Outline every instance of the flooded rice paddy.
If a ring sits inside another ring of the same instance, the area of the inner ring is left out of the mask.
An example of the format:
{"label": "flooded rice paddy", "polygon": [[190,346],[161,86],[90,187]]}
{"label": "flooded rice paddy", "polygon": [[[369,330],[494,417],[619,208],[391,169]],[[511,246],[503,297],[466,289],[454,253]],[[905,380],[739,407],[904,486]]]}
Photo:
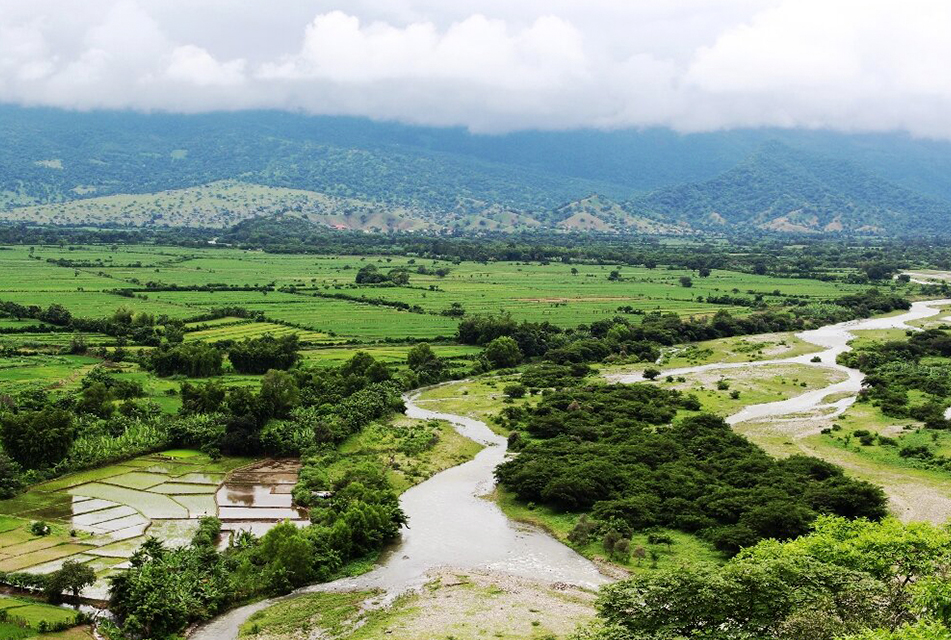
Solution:
{"label": "flooded rice paddy", "polygon": [[[147,536],[154,536],[170,546],[187,544],[196,530],[200,516],[220,516],[225,534],[245,528],[259,534],[283,519],[306,523],[306,512],[292,507],[290,494],[300,467],[298,461],[270,460],[254,462],[245,458],[224,458],[216,461],[198,452],[180,451],[151,455],[94,470],[72,474],[38,486],[11,500],[0,501],[0,571],[22,571],[41,574],[58,570],[66,559],[84,562],[96,570],[97,582],[82,595],[95,599],[107,598],[109,576],[128,567],[128,560]],[[51,535],[34,536],[28,528],[36,520],[51,524]]]}

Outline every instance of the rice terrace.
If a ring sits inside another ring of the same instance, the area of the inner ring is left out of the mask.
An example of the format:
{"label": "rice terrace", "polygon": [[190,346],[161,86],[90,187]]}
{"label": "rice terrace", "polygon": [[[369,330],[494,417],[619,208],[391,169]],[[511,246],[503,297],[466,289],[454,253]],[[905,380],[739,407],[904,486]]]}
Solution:
{"label": "rice terrace", "polygon": [[633,1],[339,3],[332,0],[85,0],[4,0],[0,13],[0,640],[951,640],[951,96],[946,75],[951,9],[947,2]]}

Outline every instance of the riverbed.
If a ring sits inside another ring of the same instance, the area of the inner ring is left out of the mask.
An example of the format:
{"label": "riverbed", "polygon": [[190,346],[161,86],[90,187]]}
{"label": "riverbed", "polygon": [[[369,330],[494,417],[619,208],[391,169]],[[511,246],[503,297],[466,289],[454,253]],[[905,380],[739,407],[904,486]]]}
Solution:
{"label": "riverbed", "polygon": [[[485,446],[472,460],[439,473],[403,493],[400,499],[401,507],[408,517],[409,526],[403,528],[399,541],[386,551],[378,567],[364,575],[306,587],[282,599],[305,593],[325,591],[378,590],[382,595],[375,605],[384,605],[403,593],[421,588],[428,581],[427,574],[438,569],[479,570],[496,572],[548,583],[561,583],[593,589],[609,581],[591,562],[539,529],[510,521],[495,503],[485,498],[495,488],[494,469],[506,456],[507,440],[492,431],[484,422],[466,417],[423,409],[416,404],[419,391],[404,396],[407,417],[448,421],[460,434]],[[269,599],[235,609],[205,624],[189,636],[198,640],[224,640],[236,638],[240,626],[250,615],[275,603],[278,599]]]}
{"label": "riverbed", "polygon": [[[321,591],[378,590],[384,595],[375,603],[379,606],[408,591],[422,587],[431,571],[444,568],[496,571],[530,579],[595,588],[608,581],[592,563],[542,531],[509,521],[495,504],[484,497],[494,489],[494,468],[505,459],[507,442],[479,420],[420,408],[416,403],[419,391],[404,396],[408,418],[447,420],[461,434],[486,447],[472,460],[444,471],[403,493],[400,503],[411,524],[402,530],[400,540],[385,554],[379,567],[361,576],[306,587],[288,596]],[[908,323],[939,314],[941,306],[951,304],[951,299],[916,302],[903,314],[845,322],[796,334],[800,339],[823,348],[820,352],[788,358],[739,363],[716,363],[663,371],[664,376],[792,363],[835,369],[847,375],[843,381],[781,401],[747,406],[726,420],[731,424],[761,420],[777,420],[819,409],[827,418],[840,414],[854,403],[865,375],[835,362],[838,355],[849,349],[848,342],[855,338],[854,331],[901,328],[918,330]],[[233,610],[203,625],[189,636],[196,640],[225,640],[236,638],[240,625],[255,612],[270,606],[280,599],[269,599]],[[612,382],[625,383],[644,381],[641,372],[608,376]]]}
{"label": "riverbed", "polygon": [[[847,375],[845,380],[780,401],[745,406],[742,410],[726,418],[729,424],[763,420],[773,420],[820,410],[825,418],[838,416],[854,403],[864,381],[864,373],[837,363],[837,358],[841,353],[851,350],[847,343],[856,338],[854,331],[893,329],[921,330],[909,323],[942,313],[939,307],[951,304],[951,299],[913,302],[909,311],[896,315],[848,321],[798,333],[797,337],[803,341],[824,348],[820,351],[794,357],[735,363],[714,363],[662,371],[662,376],[682,376],[704,372],[751,368],[772,365],[799,364],[836,370]],[[620,383],[640,382],[645,380],[641,372],[607,375],[609,381]]]}

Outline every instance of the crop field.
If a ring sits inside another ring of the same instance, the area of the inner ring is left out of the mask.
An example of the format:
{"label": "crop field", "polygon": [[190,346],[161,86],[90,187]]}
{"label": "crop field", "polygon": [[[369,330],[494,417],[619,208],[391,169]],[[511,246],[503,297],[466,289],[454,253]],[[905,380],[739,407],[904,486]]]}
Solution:
{"label": "crop field", "polygon": [[[392,365],[401,365],[405,363],[407,354],[412,347],[399,345],[388,346],[376,345],[354,347],[330,347],[306,350],[301,352],[303,358],[302,367],[320,367],[339,366],[361,351],[369,354],[375,359],[381,362]],[[436,355],[444,360],[467,359],[475,356],[482,351],[480,347],[464,345],[433,345],[432,348]]]}
{"label": "crop field", "polygon": [[[452,336],[458,320],[441,314],[457,303],[469,314],[505,312],[520,320],[547,321],[567,327],[616,315],[619,307],[636,311],[671,311],[686,316],[711,314],[722,308],[737,314],[749,313],[749,307],[707,303],[706,296],[762,296],[767,303],[781,302],[781,296],[805,296],[816,302],[863,290],[863,286],[802,279],[787,279],[718,270],[703,279],[690,271],[581,264],[447,262],[403,257],[286,255],[225,248],[196,249],[152,246],[4,247],[0,252],[0,300],[45,306],[56,301],[78,316],[105,317],[121,306],[175,319],[190,319],[217,307],[236,306],[264,313],[268,320],[300,328],[304,342],[356,340],[376,341],[388,338],[428,339]],[[372,264],[382,271],[400,267],[410,271],[409,286],[357,285],[354,277],[361,267]],[[261,330],[276,333],[280,330],[267,326],[226,329],[226,319],[217,331],[208,323],[189,334],[189,339],[221,340]],[[69,337],[60,333],[17,338],[12,344],[60,344]],[[171,287],[214,286],[219,290],[167,290]],[[135,290],[134,299],[108,292],[117,289]],[[441,277],[431,273],[433,268],[449,268],[449,274]],[[404,304],[416,307],[416,313],[386,305]],[[681,277],[692,277],[692,287],[681,286]],[[9,334],[0,336],[4,345],[15,339]],[[252,290],[220,290],[229,287],[256,287]],[[618,277],[608,278],[617,269]]]}
{"label": "crop field", "polygon": [[[168,452],[175,455],[156,454],[132,459],[123,463],[72,474],[34,487],[13,499],[0,501],[0,571],[23,571],[45,573],[57,570],[65,559],[73,559],[93,566],[99,579],[91,592],[104,594],[105,578],[121,568],[148,533],[171,543],[185,543],[190,537],[200,516],[217,514],[216,492],[229,472],[250,462],[247,458],[223,458],[217,461],[197,452]],[[34,536],[28,527],[35,520],[51,524],[52,532],[45,536]]]}
{"label": "crop field", "polygon": [[266,322],[264,323],[251,323],[220,325],[198,331],[189,332],[186,336],[186,341],[203,341],[214,342],[226,340],[242,340],[250,338],[257,338],[267,335],[279,337],[289,334],[296,334],[302,343],[314,343],[327,342],[329,335],[322,333],[302,330],[291,327]]}
{"label": "crop field", "polygon": [[[39,634],[38,630],[42,624],[50,625],[59,624],[74,624],[77,619],[77,611],[68,608],[50,605],[31,598],[0,595],[0,611],[4,611],[7,616],[7,622],[0,622],[0,639],[9,640],[39,636],[44,637],[59,637],[60,634]],[[76,637],[89,637],[84,635]]]}
{"label": "crop field", "polygon": [[35,388],[68,388],[78,385],[79,378],[100,362],[98,359],[85,356],[63,355],[40,355],[38,356],[20,356],[0,357],[0,393],[13,394]]}

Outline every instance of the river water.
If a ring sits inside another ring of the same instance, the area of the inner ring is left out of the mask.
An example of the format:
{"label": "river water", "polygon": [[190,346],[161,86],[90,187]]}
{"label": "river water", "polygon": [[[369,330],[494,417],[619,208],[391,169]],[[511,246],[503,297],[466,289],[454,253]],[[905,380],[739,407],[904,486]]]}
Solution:
{"label": "river water", "polygon": [[[404,396],[409,418],[448,420],[459,433],[485,446],[473,460],[444,471],[403,493],[400,503],[411,523],[375,570],[361,576],[306,587],[284,598],[308,592],[378,589],[384,593],[383,602],[425,584],[427,571],[444,567],[493,570],[548,582],[561,582],[594,588],[608,581],[593,564],[540,530],[510,522],[493,502],[483,498],[494,489],[493,469],[506,457],[506,441],[479,420],[421,409],[415,402],[418,392]],[[753,420],[773,419],[818,409],[830,416],[839,414],[854,402],[863,380],[862,372],[836,364],[836,356],[849,349],[848,342],[855,337],[852,331],[896,328],[917,329],[907,323],[940,314],[939,306],[951,304],[951,299],[915,302],[907,312],[898,315],[845,322],[796,334],[804,341],[822,347],[823,351],[789,358],[739,363],[718,363],[663,371],[664,375],[683,375],[700,372],[793,363],[834,369],[846,373],[846,380],[783,401],[747,406],[726,420],[732,424]],[[238,628],[250,615],[277,602],[281,598],[262,601],[232,610],[199,628],[189,636],[194,640],[229,640],[237,637]],[[643,381],[641,373],[608,376],[611,381],[623,383]],[[829,396],[839,398],[826,402]],[[811,362],[818,355],[820,362]]]}
{"label": "river water", "polygon": [[[942,312],[938,307],[951,304],[951,299],[914,302],[907,312],[893,316],[854,320],[797,333],[797,337],[808,343],[822,347],[822,351],[788,358],[736,363],[717,363],[666,370],[661,374],[677,376],[704,372],[787,364],[800,364],[837,370],[848,376],[843,381],[781,401],[747,406],[725,419],[731,424],[751,421],[773,419],[814,411],[822,411],[824,416],[833,417],[840,414],[853,404],[861,387],[864,376],[860,371],[836,363],[837,355],[849,350],[848,343],[855,338],[854,331],[892,329],[920,330],[908,323],[937,315]],[[645,380],[641,372],[608,375],[610,381],[621,383],[639,382]],[[836,397],[830,401],[825,400],[831,396]]]}
{"label": "river water", "polygon": [[[290,595],[323,591],[379,590],[384,593],[381,603],[386,603],[401,594],[425,585],[427,572],[439,568],[495,571],[552,583],[560,582],[590,588],[594,588],[608,581],[592,563],[542,531],[509,521],[494,502],[484,498],[494,489],[494,468],[505,459],[507,442],[484,423],[475,419],[423,409],[414,402],[419,392],[404,396],[407,417],[421,419],[439,419],[451,423],[458,432],[486,447],[471,460],[441,472],[401,494],[400,503],[409,520],[409,526],[402,529],[400,540],[382,557],[380,566],[361,576],[305,587]],[[240,626],[250,615],[275,603],[280,598],[263,601],[235,609],[205,624],[190,635],[193,640],[224,640],[236,638]]]}

